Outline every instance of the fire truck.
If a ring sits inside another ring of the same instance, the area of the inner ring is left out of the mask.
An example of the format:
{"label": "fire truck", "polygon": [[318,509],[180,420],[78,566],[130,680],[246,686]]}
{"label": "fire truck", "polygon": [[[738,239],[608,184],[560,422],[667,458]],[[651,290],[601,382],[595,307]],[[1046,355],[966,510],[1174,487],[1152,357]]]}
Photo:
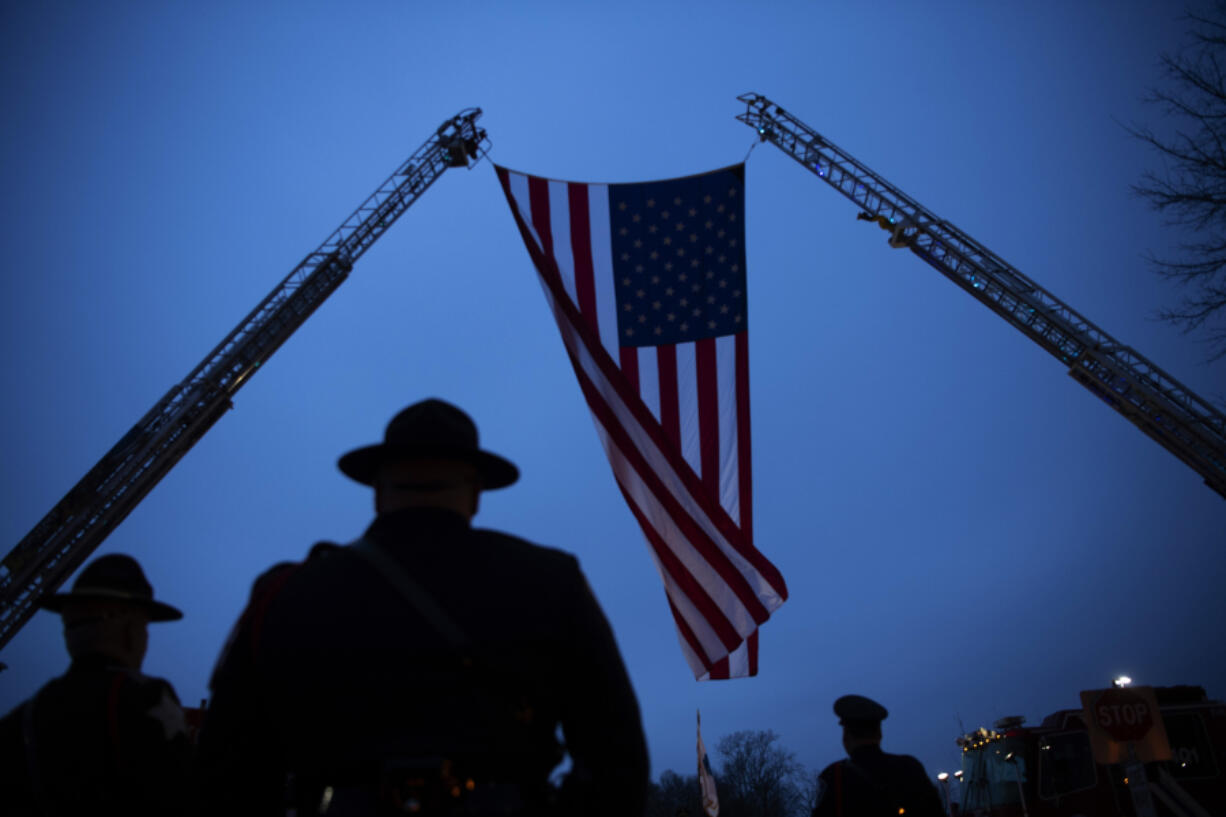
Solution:
{"label": "fire truck", "polygon": [[[1109,815],[1132,817],[1136,814],[1125,765],[1096,763],[1082,708],[1056,711],[1036,726],[1026,726],[1023,717],[1001,718],[992,729],[982,728],[957,738],[962,754],[960,814],[964,817],[1094,817]],[[1171,751],[1171,760],[1145,765],[1146,779],[1157,813],[1163,817],[1226,816],[1226,703],[1209,698],[1200,686],[1174,686],[1153,688]]]}

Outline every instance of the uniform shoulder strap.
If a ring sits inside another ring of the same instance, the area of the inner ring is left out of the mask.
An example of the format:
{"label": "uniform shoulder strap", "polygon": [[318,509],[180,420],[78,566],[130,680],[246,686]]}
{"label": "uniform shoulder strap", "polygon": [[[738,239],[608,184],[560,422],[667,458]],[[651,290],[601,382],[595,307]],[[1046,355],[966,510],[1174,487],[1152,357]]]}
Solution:
{"label": "uniform shoulder strap", "polygon": [[415,580],[410,575],[396,559],[370,540],[364,537],[357,540],[348,547],[349,551],[359,556],[376,573],[392,586],[406,603],[425,620],[436,633],[443,638],[457,652],[466,653],[471,645],[468,636],[449,614],[440,607],[432,595]]}

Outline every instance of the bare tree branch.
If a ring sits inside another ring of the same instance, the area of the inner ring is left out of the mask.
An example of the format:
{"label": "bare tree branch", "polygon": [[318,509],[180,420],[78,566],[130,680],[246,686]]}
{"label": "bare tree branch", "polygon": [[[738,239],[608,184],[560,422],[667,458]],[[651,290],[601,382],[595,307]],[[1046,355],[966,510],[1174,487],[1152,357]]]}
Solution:
{"label": "bare tree branch", "polygon": [[721,805],[721,817],[726,813],[730,817],[798,817],[805,811],[805,773],[792,752],[777,744],[778,735],[771,730],[759,731],[738,731],[721,738],[716,747],[723,763],[716,776]]}
{"label": "bare tree branch", "polygon": [[1164,165],[1164,170],[1145,172],[1132,191],[1147,201],[1154,210],[1166,214],[1168,224],[1200,237],[1181,243],[1174,257],[1146,256],[1155,273],[1187,289],[1180,304],[1159,310],[1159,318],[1203,337],[1210,349],[1209,360],[1226,358],[1226,68],[1226,0],[1218,0],[1211,12],[1202,14],[1189,12],[1185,17],[1190,27],[1188,44],[1179,53],[1162,55],[1160,65],[1165,84],[1151,90],[1145,100],[1169,117],[1169,135],[1160,135],[1148,126],[1125,126],[1131,136],[1152,148]]}

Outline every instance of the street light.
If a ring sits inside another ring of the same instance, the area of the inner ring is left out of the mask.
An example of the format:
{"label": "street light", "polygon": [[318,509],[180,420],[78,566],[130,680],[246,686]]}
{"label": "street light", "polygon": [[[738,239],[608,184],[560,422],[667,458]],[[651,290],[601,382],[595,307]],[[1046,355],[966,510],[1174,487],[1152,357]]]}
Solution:
{"label": "street light", "polygon": [[1021,777],[1021,772],[1014,752],[1010,751],[1003,758],[1004,762],[1008,763],[1014,766],[1015,776],[1022,808],[1023,817],[1028,817],[1028,812]]}
{"label": "street light", "polygon": [[945,810],[947,817],[951,812],[950,797],[948,780],[949,778],[949,774],[945,772],[940,772],[937,776],[937,778],[940,782],[944,791],[945,801]]}
{"label": "street light", "polygon": [[1123,688],[1132,683],[1132,678],[1122,675],[1112,680],[1113,687],[1118,688]]}

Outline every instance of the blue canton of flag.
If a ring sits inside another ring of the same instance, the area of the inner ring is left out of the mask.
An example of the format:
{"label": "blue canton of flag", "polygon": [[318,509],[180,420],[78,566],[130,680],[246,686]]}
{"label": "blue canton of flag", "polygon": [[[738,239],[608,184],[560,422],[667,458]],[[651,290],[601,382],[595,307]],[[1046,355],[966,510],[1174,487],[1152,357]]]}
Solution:
{"label": "blue canton of flag", "polygon": [[740,166],[724,172],[642,184],[609,185],[612,251],[615,280],[619,342],[624,347],[682,343],[732,334],[747,328],[745,272],[743,178]]}

